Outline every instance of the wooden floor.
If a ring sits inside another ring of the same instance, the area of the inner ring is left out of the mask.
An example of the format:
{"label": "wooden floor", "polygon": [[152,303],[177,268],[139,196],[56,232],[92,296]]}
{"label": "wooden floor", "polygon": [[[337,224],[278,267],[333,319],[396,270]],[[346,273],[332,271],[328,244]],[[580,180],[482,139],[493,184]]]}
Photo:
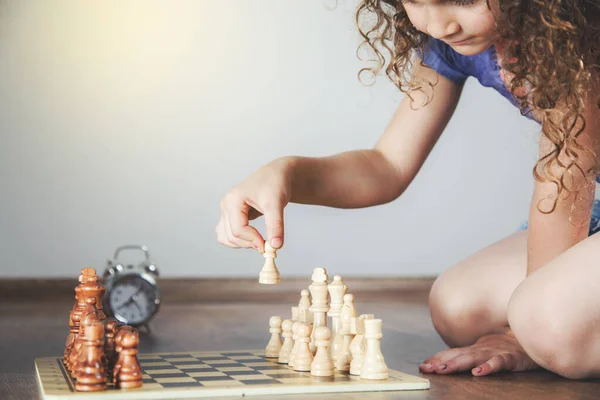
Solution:
{"label": "wooden floor", "polygon": [[[303,281],[289,281],[277,286],[262,286],[253,281],[162,281],[164,302],[152,325],[152,334],[142,337],[140,351],[146,353],[153,352],[248,349],[263,348],[269,339],[268,320],[271,315],[290,316],[290,305],[297,305],[299,291],[311,283]],[[0,281],[0,399],[40,399],[34,372],[34,357],[62,355],[68,330],[68,318],[72,306],[74,281]],[[389,367],[419,376],[417,365],[430,355],[446,347],[432,328],[427,307],[427,293],[432,281],[428,279],[403,280],[399,279],[373,280],[346,280],[356,298],[358,313],[373,313],[384,321],[383,353]],[[600,381],[569,381],[547,372],[538,371],[527,373],[501,374],[491,377],[474,378],[468,374],[448,376],[422,375],[431,380],[431,390],[412,392],[326,395],[328,399],[527,399],[600,399]],[[283,399],[321,399],[323,395],[276,396]],[[255,399],[274,399],[267,395]]]}

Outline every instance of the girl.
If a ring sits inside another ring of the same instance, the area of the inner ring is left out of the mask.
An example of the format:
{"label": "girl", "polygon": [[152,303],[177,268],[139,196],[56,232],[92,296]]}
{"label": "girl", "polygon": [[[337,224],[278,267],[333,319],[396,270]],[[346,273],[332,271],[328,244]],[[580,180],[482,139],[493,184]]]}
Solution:
{"label": "girl", "polygon": [[[230,247],[252,247],[262,252],[265,240],[248,221],[264,214],[269,243],[276,249],[283,245],[283,208],[290,202],[345,208],[375,206],[398,198],[414,178],[451,117],[459,99],[464,81],[470,76],[495,89],[519,108],[522,114],[539,122],[542,131],[539,158],[534,169],[535,182],[527,229],[489,246],[440,275],[432,287],[429,304],[433,325],[450,348],[434,355],[419,366],[421,372],[445,374],[468,370],[479,377],[503,370],[522,371],[541,367],[571,379],[600,376],[600,270],[597,266],[597,255],[600,251],[600,235],[593,235],[597,220],[591,225],[596,171],[596,144],[600,135],[600,6],[593,0],[363,0],[357,10],[357,21],[364,43],[377,55],[378,67],[364,70],[375,74],[385,67],[386,74],[406,96],[373,149],[351,151],[323,158],[283,157],[265,165],[223,197],[217,232],[219,242]],[[364,26],[365,16],[372,24]]]}

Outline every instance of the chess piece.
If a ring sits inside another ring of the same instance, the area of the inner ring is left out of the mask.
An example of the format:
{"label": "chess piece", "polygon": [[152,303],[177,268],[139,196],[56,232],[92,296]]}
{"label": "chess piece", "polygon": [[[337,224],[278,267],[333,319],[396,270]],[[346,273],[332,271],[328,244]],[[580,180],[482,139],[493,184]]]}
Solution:
{"label": "chess piece", "polygon": [[82,349],[82,360],[77,367],[77,379],[75,387],[76,391],[83,391],[88,392],[105,390],[107,386],[107,378],[102,359],[104,352],[104,328],[101,322],[95,321],[84,324],[85,337]]}
{"label": "chess piece", "polygon": [[330,347],[331,356],[334,363],[336,362],[338,355],[343,343],[343,336],[339,334],[340,328],[341,330],[340,316],[343,304],[343,296],[348,292],[348,287],[343,282],[341,276],[335,275],[332,282],[328,285],[328,289],[331,301],[330,308],[328,316],[332,318],[331,334],[332,340]]}
{"label": "chess piece", "polygon": [[268,241],[265,241],[264,251],[263,255],[265,259],[265,262],[262,269],[259,274],[259,283],[264,284],[276,284],[280,283],[280,275],[278,271],[274,260],[276,257],[276,250],[272,247]]}
{"label": "chess piece", "polygon": [[289,357],[288,366],[292,368],[294,364],[294,360],[297,353],[298,347],[300,343],[298,339],[298,331],[299,327],[302,322],[300,321],[294,321],[292,325],[292,331],[293,347]]}
{"label": "chess piece", "polygon": [[354,296],[351,294],[346,294],[343,298],[344,302],[340,316],[341,322],[341,328],[339,333],[343,338],[343,342],[338,355],[335,365],[336,369],[343,371],[349,371],[352,357],[350,350],[350,346],[353,336],[350,330],[350,322],[352,317],[357,317],[357,312],[354,303]]}
{"label": "chess piece", "polygon": [[72,348],[70,356],[70,364],[69,364],[73,378],[77,378],[78,371],[80,370],[79,365],[80,360],[83,360],[82,353],[81,351],[85,340],[85,331],[84,327],[93,323],[94,322],[101,322],[95,305],[96,301],[96,297],[85,297],[85,294],[82,289],[81,297],[85,299],[85,304],[82,308],[80,319],[80,323],[79,332]]}
{"label": "chess piece", "polygon": [[297,348],[297,352],[294,359],[293,363],[293,367],[294,371],[311,371],[311,364],[313,360],[313,355],[309,348],[310,337],[312,328],[312,325],[307,323],[301,322],[299,325],[297,330],[298,334],[298,340],[299,344]]}
{"label": "chess piece", "polygon": [[95,305],[100,319],[102,320],[106,319],[106,315],[103,311],[102,301],[104,294],[106,290],[105,286],[101,284],[94,268],[83,268],[81,277],[82,281],[81,289],[84,296],[85,297],[93,296],[96,300]]}
{"label": "chess piece", "polygon": [[361,375],[361,368],[364,361],[364,355],[366,351],[366,341],[364,337],[364,319],[374,319],[373,314],[364,314],[357,318],[353,317],[350,322],[350,331],[354,336],[350,345],[350,350],[352,357],[349,374],[352,375]]}
{"label": "chess piece", "polygon": [[115,384],[116,388],[127,389],[141,387],[143,382],[142,379],[142,371],[137,358],[139,342],[139,334],[137,330],[124,330],[120,342],[121,349],[118,354],[120,369],[114,374]]}
{"label": "chess piece", "polygon": [[109,377],[112,377],[112,369],[114,364],[116,360],[115,341],[115,335],[118,329],[122,325],[116,318],[107,318],[104,322],[104,332],[105,340],[104,345],[105,353],[107,361],[107,369]]}
{"label": "chess piece", "polygon": [[301,297],[298,306],[298,319],[303,322],[309,323],[313,323],[313,316],[310,310],[311,306],[310,292],[305,289],[301,291]]}
{"label": "chess piece", "polygon": [[280,334],[282,331],[281,327],[282,323],[282,318],[279,316],[272,316],[269,321],[270,328],[271,338],[266,348],[265,357],[268,358],[278,358],[282,345]]}
{"label": "chess piece", "polygon": [[291,307],[292,317],[292,321],[298,321],[299,319],[299,307],[295,306],[296,307]]}
{"label": "chess piece", "polygon": [[282,324],[282,329],[283,331],[282,335],[284,339],[283,344],[280,350],[278,359],[278,363],[285,364],[289,363],[290,355],[294,345],[293,337],[293,333],[292,329],[294,321],[290,319],[285,319]]}
{"label": "chess piece", "polygon": [[360,376],[361,379],[376,380],[383,380],[388,379],[388,369],[381,351],[381,347],[380,343],[382,338],[382,319],[364,319],[365,331],[365,338],[367,342],[367,349],[365,353]]}
{"label": "chess piece", "polygon": [[315,344],[317,348],[316,354],[311,364],[310,373],[314,376],[325,377],[334,376],[334,366],[329,349],[329,345],[331,337],[330,329],[326,326],[319,326],[314,329],[314,334]]}
{"label": "chess piece", "polygon": [[323,268],[314,268],[312,276],[312,285],[309,286],[309,290],[312,298],[312,303],[310,310],[313,316],[313,331],[309,347],[314,355],[317,350],[314,337],[319,326],[327,326],[327,313],[329,310],[328,299],[329,301],[328,282],[328,278],[326,270]]}
{"label": "chess piece", "polygon": [[116,360],[113,367],[112,372],[112,381],[116,386],[117,380],[117,376],[122,366],[124,358],[119,355],[123,349],[122,341],[124,337],[127,332],[132,332],[136,329],[128,325],[119,326],[115,335],[115,356]]}

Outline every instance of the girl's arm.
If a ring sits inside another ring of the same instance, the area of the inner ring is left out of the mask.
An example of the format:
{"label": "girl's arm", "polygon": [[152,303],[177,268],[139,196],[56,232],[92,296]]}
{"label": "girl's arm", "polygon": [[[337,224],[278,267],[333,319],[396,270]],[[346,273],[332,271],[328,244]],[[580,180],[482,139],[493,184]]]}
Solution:
{"label": "girl's arm", "polygon": [[[529,214],[528,253],[527,275],[532,273],[558,255],[588,236],[592,208],[595,191],[595,176],[574,175],[574,186],[583,188],[578,199],[572,197],[559,201],[555,210],[550,214],[543,214],[538,209],[538,203],[556,193],[556,188],[552,183],[536,181]],[[596,101],[600,92],[596,89],[589,92],[584,115],[586,122],[586,127],[579,137],[577,142],[588,149],[597,150],[600,137],[600,113]],[[584,171],[594,165],[595,161],[592,154],[581,153],[579,162]],[[552,147],[550,141],[542,134],[540,145],[540,156],[547,155]],[[542,206],[550,203],[542,202]]]}
{"label": "girl's arm", "polygon": [[[293,170],[291,202],[306,204],[314,204],[342,208],[357,208],[381,204],[392,201],[402,194],[416,175],[454,112],[463,87],[441,76],[431,69],[415,65],[413,72],[415,76],[437,83],[433,88],[433,97],[430,103],[416,110],[411,108],[411,103],[408,97],[402,101],[389,124],[373,149],[350,151],[327,157],[318,158],[308,157],[286,157],[285,159]],[[425,96],[420,93],[413,93],[415,108],[424,102]]]}

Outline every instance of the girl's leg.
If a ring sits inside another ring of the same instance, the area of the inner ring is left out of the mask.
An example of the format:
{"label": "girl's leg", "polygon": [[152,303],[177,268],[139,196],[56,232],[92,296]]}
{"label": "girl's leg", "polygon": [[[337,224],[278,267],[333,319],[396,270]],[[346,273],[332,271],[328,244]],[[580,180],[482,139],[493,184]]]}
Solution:
{"label": "girl's leg", "polygon": [[600,375],[600,235],[593,235],[580,242],[532,274],[519,285],[509,302],[508,311],[508,318],[511,327],[519,342],[530,357],[541,366],[566,377],[575,378],[596,377]]}
{"label": "girl's leg", "polygon": [[[430,293],[429,304],[433,324],[444,341],[451,347],[469,346],[482,336],[508,326],[507,307],[514,290],[525,279],[527,260],[527,231],[521,231],[487,247],[441,274],[435,282]],[[597,297],[600,301],[600,292]]]}

